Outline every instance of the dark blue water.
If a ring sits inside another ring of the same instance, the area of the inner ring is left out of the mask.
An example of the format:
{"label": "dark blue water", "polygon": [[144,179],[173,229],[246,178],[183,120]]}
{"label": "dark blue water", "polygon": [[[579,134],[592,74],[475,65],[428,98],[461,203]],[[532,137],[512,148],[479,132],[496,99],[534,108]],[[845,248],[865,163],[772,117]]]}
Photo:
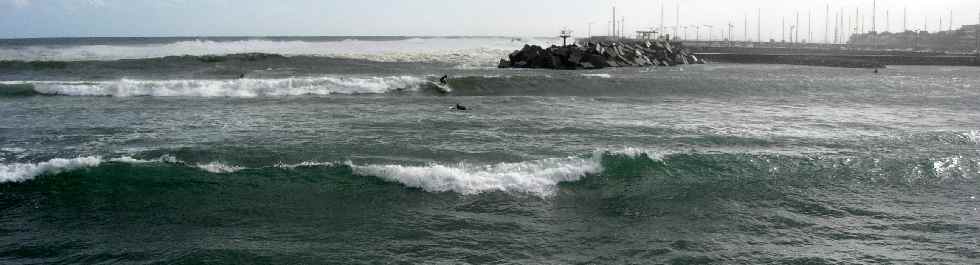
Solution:
{"label": "dark blue water", "polygon": [[[980,261],[978,196],[980,163],[980,69],[959,67],[891,67],[877,76],[861,70],[798,66],[714,64],[665,68],[627,68],[585,72],[487,69],[484,55],[463,56],[468,52],[496,54],[479,39],[456,49],[459,40],[426,39],[429,50],[411,48],[416,39],[371,40],[381,48],[347,56],[251,54],[84,59],[33,61],[10,57],[0,65],[0,223],[0,264],[361,264],[420,263],[457,264],[974,264]],[[38,45],[3,50],[25,56],[24,49],[63,56],[81,51],[143,49],[141,45],[179,46],[181,42],[66,44],[55,48]],[[263,45],[335,49],[341,40],[274,40]],[[433,81],[449,73],[451,92],[445,93]],[[466,113],[448,110],[457,102],[470,108]],[[453,60],[425,59],[444,54],[460,54]]]}

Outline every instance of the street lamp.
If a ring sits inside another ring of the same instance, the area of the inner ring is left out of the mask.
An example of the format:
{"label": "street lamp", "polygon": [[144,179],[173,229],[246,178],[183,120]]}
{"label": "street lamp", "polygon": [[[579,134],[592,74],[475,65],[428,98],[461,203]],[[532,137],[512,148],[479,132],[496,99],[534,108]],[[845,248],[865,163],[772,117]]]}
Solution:
{"label": "street lamp", "polygon": [[708,40],[710,43],[713,39],[712,33],[713,26],[709,25],[704,25],[704,27],[708,28],[708,34],[709,32]]}

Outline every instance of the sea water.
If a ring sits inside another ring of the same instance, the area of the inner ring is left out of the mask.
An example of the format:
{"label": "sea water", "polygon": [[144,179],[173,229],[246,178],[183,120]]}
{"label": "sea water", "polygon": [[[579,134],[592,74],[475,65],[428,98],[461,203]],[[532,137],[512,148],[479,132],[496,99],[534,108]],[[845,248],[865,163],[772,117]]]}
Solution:
{"label": "sea water", "polygon": [[[972,264],[979,263],[980,207],[980,68],[894,65],[876,75],[869,70],[799,66],[717,64],[576,71],[494,69],[498,60],[527,42],[546,44],[557,40],[497,38],[210,38],[0,40],[0,234],[0,263],[19,264],[322,264],[879,264]],[[443,94],[435,83],[446,74],[453,92]],[[455,104],[467,106],[469,111],[450,111]]]}

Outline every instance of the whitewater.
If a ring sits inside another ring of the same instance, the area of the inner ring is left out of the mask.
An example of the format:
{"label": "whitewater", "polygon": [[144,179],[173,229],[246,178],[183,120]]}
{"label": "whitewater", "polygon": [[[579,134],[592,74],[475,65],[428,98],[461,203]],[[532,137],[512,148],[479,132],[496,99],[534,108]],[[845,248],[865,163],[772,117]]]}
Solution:
{"label": "whitewater", "polygon": [[378,40],[351,37],[328,40],[280,40],[264,38],[212,39],[181,39],[170,42],[117,45],[105,44],[26,46],[14,45],[0,45],[0,60],[39,61],[83,61],[87,60],[106,61],[126,59],[140,59],[187,55],[219,55],[249,53],[264,53],[291,56],[299,56],[303,55],[366,60],[378,62],[412,62],[445,63],[461,67],[495,67],[499,59],[513,51],[516,45],[527,43],[538,45],[554,44],[559,39],[549,38],[527,38],[515,43],[515,38],[495,37],[458,37],[454,38],[434,37],[412,37]]}

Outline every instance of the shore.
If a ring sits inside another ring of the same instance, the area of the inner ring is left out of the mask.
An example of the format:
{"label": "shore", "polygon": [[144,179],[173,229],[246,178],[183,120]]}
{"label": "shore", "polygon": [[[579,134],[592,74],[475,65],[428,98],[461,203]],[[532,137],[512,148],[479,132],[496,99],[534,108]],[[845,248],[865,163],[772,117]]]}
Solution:
{"label": "shore", "polygon": [[878,68],[890,65],[935,65],[958,66],[980,66],[980,62],[976,56],[970,55],[951,55],[940,53],[884,50],[844,50],[810,49],[753,48],[737,47],[700,47],[692,49],[696,54],[712,62],[766,64],[783,64],[806,65],[857,68]]}
{"label": "shore", "polygon": [[976,55],[893,50],[867,50],[836,48],[790,47],[730,47],[706,46],[699,42],[687,47],[684,42],[673,42],[661,39],[654,40],[593,38],[577,40],[576,44],[562,46],[553,46],[545,48],[532,45],[526,45],[500,61],[499,68],[586,69],[599,69],[609,67],[628,67],[671,66],[683,64],[698,64],[708,62],[760,64],[780,64],[856,68],[884,68],[890,65],[936,65],[959,66],[980,66],[980,59]]}

